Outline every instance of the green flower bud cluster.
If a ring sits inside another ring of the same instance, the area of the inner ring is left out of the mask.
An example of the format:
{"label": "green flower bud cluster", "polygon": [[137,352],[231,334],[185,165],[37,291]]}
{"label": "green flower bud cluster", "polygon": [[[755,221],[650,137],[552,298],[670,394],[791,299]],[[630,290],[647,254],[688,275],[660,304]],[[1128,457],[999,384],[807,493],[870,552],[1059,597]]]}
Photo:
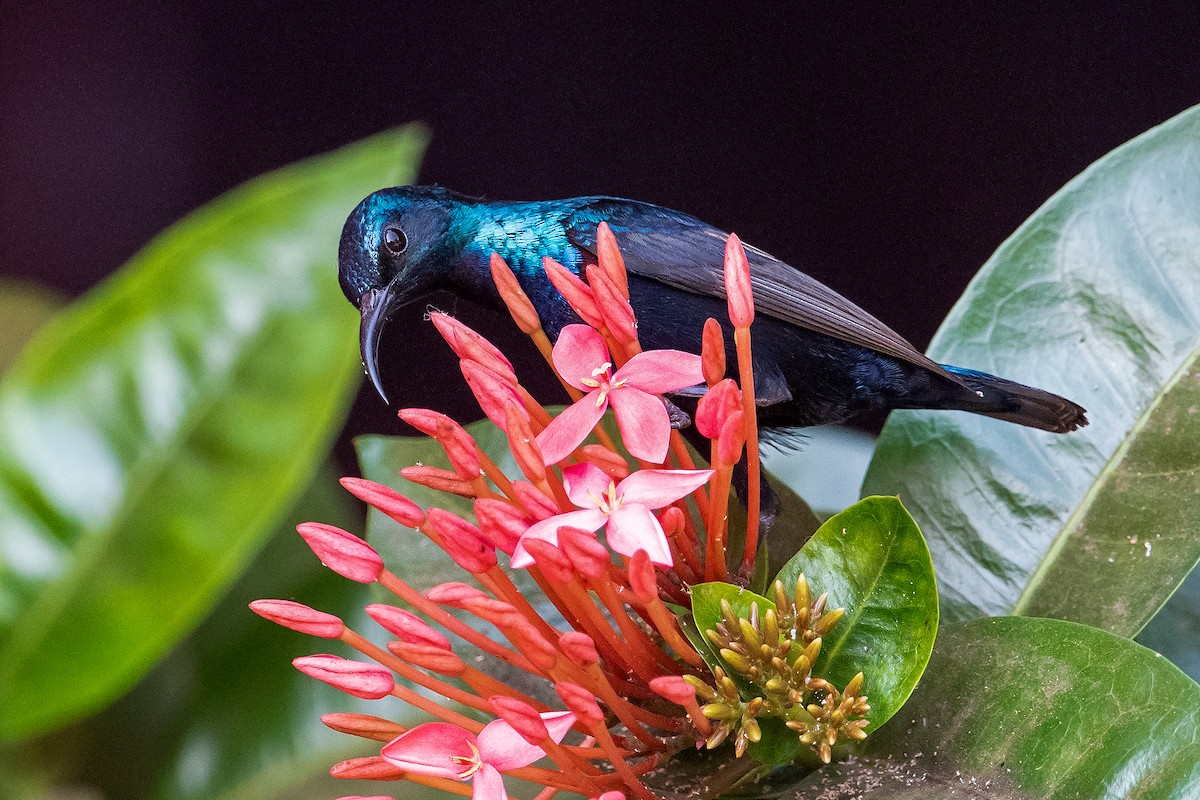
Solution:
{"label": "green flower bud cluster", "polygon": [[[740,757],[750,743],[761,740],[760,717],[780,717],[826,764],[839,737],[864,740],[868,705],[862,693],[863,675],[859,672],[842,692],[823,678],[812,676],[812,669],[820,653],[823,638],[843,616],[844,609],[825,610],[827,593],[813,600],[807,580],[802,573],[791,595],[778,580],[773,587],[774,606],[761,613],[757,605],[752,604],[747,618],[739,617],[725,599],[721,601],[722,621],[703,633],[730,669],[731,675],[719,668],[714,669],[715,687],[695,678],[689,680],[705,704],[700,711],[715,723],[706,743],[711,750],[735,732],[735,753]],[[734,676],[755,687],[758,695],[744,702]]]}

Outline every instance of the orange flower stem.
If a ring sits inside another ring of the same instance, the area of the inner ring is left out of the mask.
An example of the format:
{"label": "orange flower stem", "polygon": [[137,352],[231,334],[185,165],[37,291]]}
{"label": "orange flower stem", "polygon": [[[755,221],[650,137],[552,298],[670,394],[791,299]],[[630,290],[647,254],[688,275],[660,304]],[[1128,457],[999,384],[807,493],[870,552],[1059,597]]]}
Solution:
{"label": "orange flower stem", "polygon": [[514,584],[506,572],[498,565],[494,565],[487,572],[488,577],[492,579],[498,590],[497,598],[506,601],[515,608],[548,639],[553,642],[557,640],[561,633],[543,619]]}
{"label": "orange flower stem", "polygon": [[524,387],[518,384],[516,388],[519,396],[525,409],[531,418],[531,427],[535,434],[539,433],[548,425],[551,420],[549,413],[534,399]]}
{"label": "orange flower stem", "polygon": [[[671,451],[681,469],[694,470],[696,466],[688,451],[686,444],[678,430],[672,430],[670,441]],[[707,494],[703,486],[696,489],[692,494],[701,508],[705,508],[707,504]]]}
{"label": "orange flower stem", "polygon": [[577,783],[570,782],[561,771],[531,766],[522,768],[507,770],[504,774],[540,785],[557,789],[586,795],[586,790]]}
{"label": "orange flower stem", "polygon": [[579,584],[577,578],[564,585],[567,590],[579,599],[578,605],[586,607],[588,632],[601,650],[608,650],[614,660],[609,662],[610,657],[606,655],[606,661],[615,665],[623,665],[647,683],[654,677],[658,677],[661,673],[651,667],[649,662],[654,661],[653,653],[639,652],[639,648],[632,642],[624,641],[612,627]]}
{"label": "orange flower stem", "polygon": [[511,482],[499,468],[481,448],[477,447],[476,449],[482,470],[489,480],[507,497],[515,502],[515,499]]}
{"label": "orange flower stem", "polygon": [[678,663],[654,644],[644,630],[631,619],[623,603],[610,584],[603,580],[589,582],[615,621],[628,644],[633,645],[639,650],[646,654],[664,670],[677,675],[680,671]]}
{"label": "orange flower stem", "polygon": [[418,693],[399,684],[395,684],[390,694],[413,706],[446,722],[463,728],[477,735],[482,731],[484,725],[475,720],[450,710]]}
{"label": "orange flower stem", "polygon": [[678,656],[693,666],[699,668],[705,667],[704,661],[682,634],[677,620],[661,599],[656,597],[644,605],[645,609],[657,631],[663,636],[664,640],[675,652]]}
{"label": "orange flower stem", "polygon": [[724,539],[727,521],[730,484],[732,473],[732,467],[721,464],[718,468],[717,479],[710,500],[707,528],[707,534],[705,568],[705,576],[708,581],[723,581],[727,575],[726,554]]}
{"label": "orange flower stem", "polygon": [[471,688],[482,697],[490,697],[501,695],[520,700],[535,708],[539,713],[553,710],[548,706],[475,668],[467,666],[460,678]]}
{"label": "orange flower stem", "polygon": [[466,784],[449,779],[410,773],[404,773],[403,780],[452,794],[465,797],[473,797],[473,789]]}
{"label": "orange flower stem", "polygon": [[473,645],[498,658],[518,668],[536,675],[542,674],[524,656],[508,648],[498,644],[448,613],[439,606],[426,598],[388,570],[384,570],[377,581],[394,594],[448,630],[460,636]]}
{"label": "orange flower stem", "polygon": [[615,771],[624,781],[627,789],[631,790],[640,800],[658,800],[656,796],[641,782],[628,763],[619,753],[619,749],[608,730],[602,722],[590,727],[590,732],[596,739],[601,748],[610,754],[610,761]]}
{"label": "orange flower stem", "polygon": [[674,730],[678,720],[651,712],[631,703],[618,693],[601,670],[598,664],[592,663],[581,673],[572,663],[569,678],[585,678],[576,681],[592,690],[636,737],[652,749],[663,749],[663,743],[644,728],[643,723],[668,731]]}
{"label": "orange flower stem", "polygon": [[738,360],[740,387],[742,392],[746,439],[745,444],[748,477],[747,498],[747,520],[743,562],[739,573],[745,578],[753,574],[759,535],[761,503],[760,492],[760,463],[750,330],[749,325],[736,327],[734,337]]}
{"label": "orange flower stem", "polygon": [[446,683],[413,667],[388,651],[378,647],[350,629],[344,628],[340,639],[356,650],[368,656],[405,679],[441,695],[450,700],[478,710],[491,713],[487,701],[477,695]]}

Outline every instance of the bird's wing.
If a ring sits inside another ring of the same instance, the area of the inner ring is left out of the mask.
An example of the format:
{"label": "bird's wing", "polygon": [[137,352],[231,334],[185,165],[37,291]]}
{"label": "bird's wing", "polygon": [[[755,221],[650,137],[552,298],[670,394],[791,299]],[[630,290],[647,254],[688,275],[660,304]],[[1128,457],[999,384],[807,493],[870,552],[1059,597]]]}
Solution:
{"label": "bird's wing", "polygon": [[[613,198],[590,198],[564,220],[571,243],[594,253],[596,249],[596,225],[605,220],[615,232],[628,272],[692,293],[725,299],[723,268],[726,234],[688,215],[658,206]],[[855,304],[809,276],[757,248],[746,246],[757,311],[797,326],[871,349],[932,371],[958,382],[901,336]]]}

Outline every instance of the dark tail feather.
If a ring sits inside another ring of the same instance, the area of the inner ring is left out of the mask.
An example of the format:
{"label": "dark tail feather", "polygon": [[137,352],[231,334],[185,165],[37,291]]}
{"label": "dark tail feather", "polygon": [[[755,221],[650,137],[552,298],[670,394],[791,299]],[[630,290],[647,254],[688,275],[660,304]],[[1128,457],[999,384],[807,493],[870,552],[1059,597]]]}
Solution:
{"label": "dark tail feather", "polygon": [[1086,410],[1077,404],[1058,395],[981,372],[944,365],[947,371],[959,377],[971,392],[956,406],[960,409],[1010,422],[1057,433],[1066,433],[1088,424]]}

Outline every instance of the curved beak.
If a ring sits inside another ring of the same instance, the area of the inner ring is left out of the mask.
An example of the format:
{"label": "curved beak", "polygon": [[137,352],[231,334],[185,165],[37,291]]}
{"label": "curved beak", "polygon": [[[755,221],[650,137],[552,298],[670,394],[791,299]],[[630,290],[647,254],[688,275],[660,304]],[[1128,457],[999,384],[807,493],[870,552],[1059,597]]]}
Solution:
{"label": "curved beak", "polygon": [[395,288],[397,282],[393,281],[384,288],[368,290],[360,299],[361,322],[360,327],[360,349],[362,362],[366,373],[374,387],[385,403],[389,403],[381,379],[378,363],[378,347],[384,327],[389,317],[398,293]]}

